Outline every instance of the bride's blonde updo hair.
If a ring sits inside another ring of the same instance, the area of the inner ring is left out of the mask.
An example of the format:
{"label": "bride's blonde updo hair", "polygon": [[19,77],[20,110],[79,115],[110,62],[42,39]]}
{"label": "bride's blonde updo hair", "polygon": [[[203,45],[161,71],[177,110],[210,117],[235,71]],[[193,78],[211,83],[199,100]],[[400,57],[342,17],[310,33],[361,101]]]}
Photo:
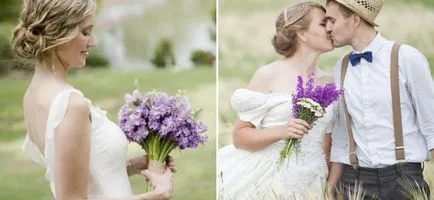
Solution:
{"label": "bride's blonde updo hair", "polygon": [[321,5],[317,3],[311,2],[302,2],[290,7],[284,9],[279,16],[276,21],[275,25],[276,29],[276,33],[272,40],[272,43],[277,53],[283,56],[287,57],[291,57],[295,53],[297,45],[297,32],[307,30],[312,20],[312,14],[311,14],[314,9],[319,9],[326,12],[325,8]]}
{"label": "bride's blonde updo hair", "polygon": [[24,0],[18,24],[15,28],[12,35],[11,46],[14,52],[18,58],[32,61],[43,62],[47,61],[51,57],[55,47],[70,41],[75,37],[79,30],[79,24],[87,17],[95,12],[96,4],[94,0]]}

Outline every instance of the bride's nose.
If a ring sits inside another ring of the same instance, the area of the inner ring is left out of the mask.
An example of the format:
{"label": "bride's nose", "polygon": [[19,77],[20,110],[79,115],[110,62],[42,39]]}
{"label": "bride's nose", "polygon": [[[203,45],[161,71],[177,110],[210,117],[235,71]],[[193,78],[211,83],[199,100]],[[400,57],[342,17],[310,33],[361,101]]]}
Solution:
{"label": "bride's nose", "polygon": [[94,35],[91,35],[88,40],[87,47],[90,48],[96,47],[97,43],[96,45],[96,40]]}

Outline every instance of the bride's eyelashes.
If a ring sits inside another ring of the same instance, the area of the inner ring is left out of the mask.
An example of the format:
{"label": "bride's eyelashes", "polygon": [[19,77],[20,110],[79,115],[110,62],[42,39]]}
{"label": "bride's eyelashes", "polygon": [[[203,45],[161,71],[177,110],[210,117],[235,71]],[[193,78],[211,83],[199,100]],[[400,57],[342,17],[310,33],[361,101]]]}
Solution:
{"label": "bride's eyelashes", "polygon": [[82,33],[84,36],[88,36],[92,33],[92,29],[88,28],[90,29],[83,30]]}
{"label": "bride's eyelashes", "polygon": [[327,22],[327,19],[326,18],[322,20],[320,24],[320,26],[321,26],[325,27]]}
{"label": "bride's eyelashes", "polygon": [[82,29],[81,33],[85,36],[88,36],[92,34],[93,25],[90,25]]}

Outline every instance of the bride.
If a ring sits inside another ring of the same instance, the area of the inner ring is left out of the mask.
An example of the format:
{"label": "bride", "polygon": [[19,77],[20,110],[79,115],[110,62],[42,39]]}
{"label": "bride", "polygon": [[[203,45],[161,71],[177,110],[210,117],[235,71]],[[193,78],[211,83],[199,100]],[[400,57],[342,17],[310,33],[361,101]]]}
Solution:
{"label": "bride", "polygon": [[[329,134],[324,134],[331,132],[332,107],[327,108],[327,113],[311,127],[307,122],[299,119],[291,119],[291,95],[295,90],[297,81],[296,76],[301,75],[305,78],[312,73],[316,73],[315,81],[318,85],[332,82],[332,77],[319,69],[317,63],[318,55],[333,50],[333,45],[325,29],[326,21],[324,7],[316,3],[306,2],[297,4],[283,10],[276,21],[276,32],[272,42],[275,49],[284,59],[273,62],[258,69],[249,83],[248,87],[236,90],[231,99],[231,105],[238,114],[239,118],[236,123],[233,133],[233,144],[219,150],[219,155],[220,193],[224,200],[238,199],[242,200],[255,199],[323,199],[328,171],[323,145],[329,144]],[[299,154],[293,154],[279,171],[276,166],[285,140],[291,138],[301,139],[301,145]]]}
{"label": "bride", "polygon": [[[95,10],[96,6],[94,0],[55,0],[45,1],[25,0],[22,10],[19,23],[13,32],[12,43],[13,50],[19,58],[29,60],[35,63],[35,72],[24,97],[23,105],[25,125],[28,132],[22,148],[27,152],[34,161],[46,167],[46,178],[49,182],[54,198],[62,200],[67,199],[132,200],[169,199],[172,194],[172,181],[170,169],[163,175],[155,174],[147,170],[147,156],[140,156],[126,161],[128,141],[120,129],[106,117],[104,112],[92,105],[91,101],[83,96],[79,90],[73,88],[67,81],[67,73],[69,68],[82,68],[85,64],[90,48],[95,47],[95,39],[91,33],[95,20]],[[133,195],[128,176],[140,174],[149,178],[155,188],[152,192],[137,195]],[[173,168],[173,161],[168,161],[168,167]]]}

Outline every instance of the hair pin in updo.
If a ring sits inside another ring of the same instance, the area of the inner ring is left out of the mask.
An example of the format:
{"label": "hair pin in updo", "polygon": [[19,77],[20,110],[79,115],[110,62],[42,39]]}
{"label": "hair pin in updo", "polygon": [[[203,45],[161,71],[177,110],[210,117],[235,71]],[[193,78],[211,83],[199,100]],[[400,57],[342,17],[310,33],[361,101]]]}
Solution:
{"label": "hair pin in updo", "polygon": [[43,30],[42,27],[37,26],[32,28],[30,29],[32,30],[30,30],[32,34],[37,35],[41,35]]}

